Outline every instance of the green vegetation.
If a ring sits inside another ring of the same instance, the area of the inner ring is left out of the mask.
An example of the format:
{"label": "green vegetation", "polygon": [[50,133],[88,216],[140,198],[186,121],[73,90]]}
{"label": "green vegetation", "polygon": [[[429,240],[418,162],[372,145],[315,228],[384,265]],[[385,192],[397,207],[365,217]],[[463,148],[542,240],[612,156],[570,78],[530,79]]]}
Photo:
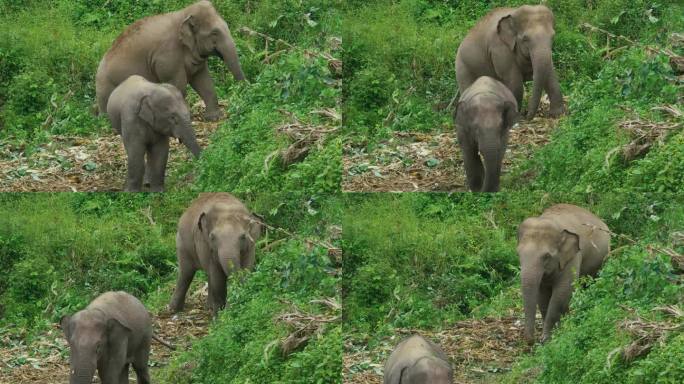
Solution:
{"label": "green vegetation", "polygon": [[[5,341],[21,339],[30,343],[63,315],[79,310],[100,293],[110,290],[125,290],[141,298],[152,312],[160,310],[167,304],[175,282],[175,232],[177,219],[195,195],[167,193],[163,195],[147,194],[5,194],[0,196],[0,262],[6,278],[0,284],[0,333]],[[325,248],[308,246],[303,239],[330,238],[326,230],[336,223],[340,208],[335,199],[326,199],[319,213],[310,212],[293,220],[292,216],[275,213],[278,203],[262,198],[247,201],[248,205],[266,216],[266,221],[298,234],[295,238],[271,231],[261,244],[283,239],[266,251],[257,251],[257,269],[243,280],[232,276],[228,307],[210,328],[209,335],[196,342],[191,351],[178,354],[167,370],[160,373],[162,382],[177,382],[182,378],[196,382],[232,383],[259,382],[302,383],[331,383],[340,381],[341,349],[341,331],[339,326],[331,323],[286,357],[282,356],[278,341],[286,337],[291,330],[282,322],[273,320],[276,316],[291,309],[289,303],[311,314],[325,314],[330,310],[310,301],[336,297],[339,278]],[[25,363],[24,357],[17,356],[11,365]],[[265,357],[264,348],[274,341]],[[187,363],[196,366],[193,370],[186,369]],[[297,380],[303,374],[308,381]]]}

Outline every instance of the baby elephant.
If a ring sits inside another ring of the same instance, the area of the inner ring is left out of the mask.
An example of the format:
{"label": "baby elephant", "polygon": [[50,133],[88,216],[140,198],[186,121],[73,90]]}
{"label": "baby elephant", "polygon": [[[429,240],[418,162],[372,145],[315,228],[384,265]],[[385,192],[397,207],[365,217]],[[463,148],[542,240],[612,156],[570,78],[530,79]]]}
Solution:
{"label": "baby elephant", "polygon": [[453,383],[453,371],[445,353],[435,344],[418,335],[413,335],[400,343],[395,349],[390,356],[384,367],[384,384],[449,384]]}
{"label": "baby elephant", "polygon": [[190,112],[180,91],[170,84],[154,84],[137,75],[132,75],[112,92],[107,105],[107,113],[114,130],[122,136],[128,160],[128,171],[125,191],[140,192],[143,184],[143,175],[149,178],[150,190],[154,192],[162,192],[169,149],[169,137],[176,137],[192,152],[195,157],[199,157],[200,149],[195,137],[191,122]]}
{"label": "baby elephant", "polygon": [[543,320],[542,343],[550,338],[552,330],[561,317],[568,309],[573,287],[573,281],[580,276],[588,275],[595,276],[601,267],[606,256],[610,250],[610,236],[606,224],[590,212],[580,207],[568,204],[559,204],[546,209],[541,216],[528,218],[519,226],[517,251],[520,259],[522,293],[525,316],[525,325],[524,336],[529,345],[534,343],[535,319],[537,304],[541,312]]}
{"label": "baby elephant", "polygon": [[261,220],[250,212],[238,199],[227,193],[206,193],[200,195],[187,209],[179,219],[176,241],[177,258],[179,265],[179,273],[176,287],[169,308],[173,313],[182,310],[187,291],[196,271],[201,268],[208,276],[209,289],[208,304],[215,316],[225,306],[227,290],[226,281],[232,272],[242,269],[252,269],[255,263],[255,243],[261,235]]}
{"label": "baby elephant", "polygon": [[509,131],[518,119],[518,106],[515,98],[508,88],[500,82],[491,77],[483,76],[477,79],[461,96],[456,109],[455,121],[459,142],[462,152],[468,185],[472,192],[495,192],[499,190],[499,182],[503,158],[505,154]]}
{"label": "baby elephant", "polygon": [[150,315],[142,303],[134,297],[124,292],[107,292],[96,298],[84,309],[71,316],[64,316],[61,320],[61,326],[70,347],[70,384],[90,384],[97,369],[102,384],[113,384],[128,383],[129,364],[132,364],[137,376],[137,382],[143,384],[150,383],[148,363],[152,333],[152,325]]}

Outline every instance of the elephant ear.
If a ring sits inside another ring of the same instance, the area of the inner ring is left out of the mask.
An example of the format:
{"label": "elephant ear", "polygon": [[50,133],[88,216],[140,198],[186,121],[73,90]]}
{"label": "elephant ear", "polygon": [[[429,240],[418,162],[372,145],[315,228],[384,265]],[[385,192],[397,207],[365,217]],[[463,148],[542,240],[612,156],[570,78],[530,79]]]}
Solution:
{"label": "elephant ear", "polygon": [[512,51],[515,49],[516,39],[517,32],[516,32],[514,20],[512,15],[507,15],[499,20],[497,27],[497,33],[502,42]]}
{"label": "elephant ear", "polygon": [[263,223],[265,223],[264,217],[255,213],[252,213],[250,218],[249,229],[250,236],[254,239],[254,241],[258,240],[263,234],[265,229]]}
{"label": "elephant ear", "polygon": [[197,224],[200,231],[200,232],[204,233],[208,233],[208,220],[206,212],[202,212],[199,217],[198,219],[198,223]]}
{"label": "elephant ear", "polygon": [[504,122],[504,129],[508,129],[512,127],[512,126],[516,124],[519,118],[519,114],[517,108],[517,103],[514,101],[506,101],[504,104],[504,110],[503,114]]}
{"label": "elephant ear", "polygon": [[154,126],[154,112],[152,108],[150,97],[146,95],[141,98],[138,112],[138,116],[144,121],[151,126]]}
{"label": "elephant ear", "polygon": [[60,320],[60,327],[62,330],[67,340],[70,338],[71,331],[70,327],[71,323],[71,316],[67,315],[64,315]]}
{"label": "elephant ear", "polygon": [[560,268],[564,269],[571,260],[580,252],[579,241],[579,236],[575,233],[565,230],[561,231],[561,236],[559,244],[559,258]]}
{"label": "elephant ear", "polygon": [[195,39],[196,23],[193,15],[189,15],[189,16],[185,18],[181,24],[180,31],[180,39],[183,44],[192,50],[194,50],[195,46]]}

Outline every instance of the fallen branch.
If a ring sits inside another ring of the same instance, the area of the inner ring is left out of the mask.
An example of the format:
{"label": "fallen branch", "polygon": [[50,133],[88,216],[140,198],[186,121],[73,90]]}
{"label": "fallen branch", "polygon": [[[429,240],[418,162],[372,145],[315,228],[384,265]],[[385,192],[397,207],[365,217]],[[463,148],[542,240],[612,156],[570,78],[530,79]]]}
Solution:
{"label": "fallen branch", "polygon": [[588,23],[584,23],[580,26],[595,32],[600,32],[614,39],[618,40],[622,40],[633,46],[643,48],[653,53],[662,54],[667,56],[670,58],[675,58],[680,57],[670,50],[642,44],[626,37],[621,35],[617,35],[610,32],[601,28],[595,26]]}
{"label": "fallen branch", "polygon": [[287,356],[310,339],[313,336],[321,334],[324,330],[326,324],[338,322],[341,318],[339,312],[341,312],[341,306],[335,298],[325,298],[327,299],[313,300],[309,303],[315,303],[322,304],[331,310],[332,313],[324,314],[314,314],[303,311],[290,302],[285,300],[280,300],[288,305],[292,308],[287,312],[282,313],[275,318],[274,321],[283,323],[292,329],[288,336],[280,340],[279,342],[283,356]]}
{"label": "fallen branch", "polygon": [[[677,331],[684,328],[684,311],[675,305],[670,306],[656,307],[651,310],[662,312],[672,317],[677,324],[667,321],[658,322],[645,320],[637,315],[635,319],[623,320],[618,326],[619,329],[629,334],[635,339],[627,345],[613,349],[607,356],[606,361],[606,367],[610,369],[614,355],[619,354],[621,359],[628,363],[641,356],[648,354],[654,345],[663,343],[672,331]],[[628,312],[635,313],[633,309],[629,308],[625,308]]]}

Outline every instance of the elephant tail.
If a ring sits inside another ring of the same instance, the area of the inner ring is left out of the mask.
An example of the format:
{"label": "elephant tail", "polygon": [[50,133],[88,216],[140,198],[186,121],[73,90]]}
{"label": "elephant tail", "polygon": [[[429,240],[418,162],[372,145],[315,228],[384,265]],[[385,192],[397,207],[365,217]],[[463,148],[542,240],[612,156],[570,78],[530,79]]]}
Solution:
{"label": "elephant tail", "polygon": [[153,334],[152,337],[154,340],[166,347],[173,351],[177,350],[176,349],[176,347],[165,341],[161,339],[157,336]]}
{"label": "elephant tail", "polygon": [[90,111],[92,115],[98,117],[100,113],[98,104],[96,103],[94,103],[91,107]]}

